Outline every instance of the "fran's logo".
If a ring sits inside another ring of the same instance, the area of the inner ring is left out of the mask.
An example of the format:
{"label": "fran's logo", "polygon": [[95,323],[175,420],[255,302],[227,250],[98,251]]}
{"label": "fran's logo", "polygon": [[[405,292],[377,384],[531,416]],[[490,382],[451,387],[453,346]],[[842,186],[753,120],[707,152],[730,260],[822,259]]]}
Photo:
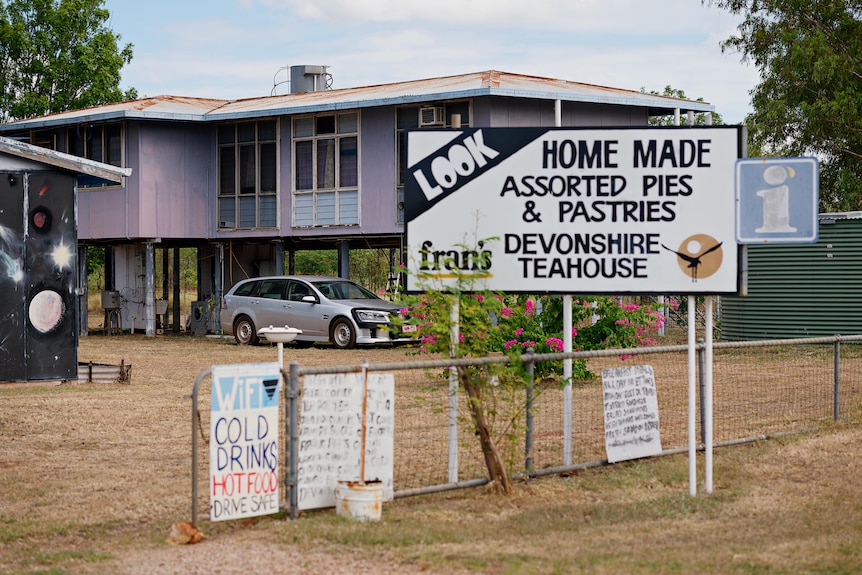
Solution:
{"label": "fran's logo", "polygon": [[419,270],[421,276],[432,277],[455,277],[455,272],[471,275],[475,277],[492,277],[490,272],[492,265],[492,251],[485,249],[485,241],[478,241],[478,249],[462,249],[436,250],[431,241],[423,241],[420,251],[421,259]]}

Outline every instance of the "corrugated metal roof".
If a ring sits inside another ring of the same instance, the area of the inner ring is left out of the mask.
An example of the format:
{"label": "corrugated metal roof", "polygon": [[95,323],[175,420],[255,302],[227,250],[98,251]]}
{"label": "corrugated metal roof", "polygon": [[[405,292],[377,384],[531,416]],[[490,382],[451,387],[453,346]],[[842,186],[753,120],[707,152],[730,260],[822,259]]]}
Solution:
{"label": "corrugated metal roof", "polygon": [[122,177],[131,175],[131,168],[122,168],[71,155],[18,141],[13,139],[0,136],[0,154],[4,153],[17,157],[65,169],[75,173],[88,175],[114,182],[122,182]]}
{"label": "corrugated metal roof", "polygon": [[387,105],[405,104],[483,96],[500,96],[646,107],[655,115],[664,110],[669,113],[678,108],[684,111],[707,112],[714,111],[714,106],[705,102],[697,102],[621,89],[548,78],[509,73],[492,70],[467,74],[370,86],[232,100],[226,100],[169,96],[160,96],[61,113],[0,125],[0,132],[53,126],[82,121],[111,121],[127,118],[197,121],[220,121],[278,115],[307,113]]}
{"label": "corrugated metal roof", "polygon": [[854,211],[850,212],[822,213],[818,214],[818,219],[822,221],[823,220],[832,221],[844,219],[862,219],[862,211]]}

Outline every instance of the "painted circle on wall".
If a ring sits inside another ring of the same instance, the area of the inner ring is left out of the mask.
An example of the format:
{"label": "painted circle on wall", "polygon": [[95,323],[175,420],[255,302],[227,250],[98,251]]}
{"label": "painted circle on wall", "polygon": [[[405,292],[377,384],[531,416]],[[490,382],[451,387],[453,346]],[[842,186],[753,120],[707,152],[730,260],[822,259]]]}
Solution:
{"label": "painted circle on wall", "polygon": [[47,333],[56,329],[61,322],[65,312],[65,308],[63,300],[61,296],[58,292],[51,290],[43,290],[35,295],[30,302],[28,310],[28,314],[31,325],[40,332]]}
{"label": "painted circle on wall", "polygon": [[31,211],[30,215],[31,229],[40,233],[47,233],[51,230],[52,224],[52,216],[50,210],[43,206],[38,206]]}

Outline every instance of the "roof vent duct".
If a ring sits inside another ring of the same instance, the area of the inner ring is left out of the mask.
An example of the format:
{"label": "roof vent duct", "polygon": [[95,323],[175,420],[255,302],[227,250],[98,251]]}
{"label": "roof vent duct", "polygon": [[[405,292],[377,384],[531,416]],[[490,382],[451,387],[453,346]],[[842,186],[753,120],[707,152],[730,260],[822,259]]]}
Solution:
{"label": "roof vent duct", "polygon": [[331,88],[332,80],[332,76],[328,74],[326,66],[301,65],[290,66],[290,93],[293,94],[307,92],[323,91]]}

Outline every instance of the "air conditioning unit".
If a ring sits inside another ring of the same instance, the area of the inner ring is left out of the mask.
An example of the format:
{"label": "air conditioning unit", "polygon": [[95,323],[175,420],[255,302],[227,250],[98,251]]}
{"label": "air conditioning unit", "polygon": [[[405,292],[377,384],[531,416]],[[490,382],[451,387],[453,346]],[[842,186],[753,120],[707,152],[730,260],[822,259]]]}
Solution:
{"label": "air conditioning unit", "polygon": [[445,110],[443,106],[435,106],[433,107],[423,107],[419,109],[419,123],[420,127],[435,126],[445,126]]}

